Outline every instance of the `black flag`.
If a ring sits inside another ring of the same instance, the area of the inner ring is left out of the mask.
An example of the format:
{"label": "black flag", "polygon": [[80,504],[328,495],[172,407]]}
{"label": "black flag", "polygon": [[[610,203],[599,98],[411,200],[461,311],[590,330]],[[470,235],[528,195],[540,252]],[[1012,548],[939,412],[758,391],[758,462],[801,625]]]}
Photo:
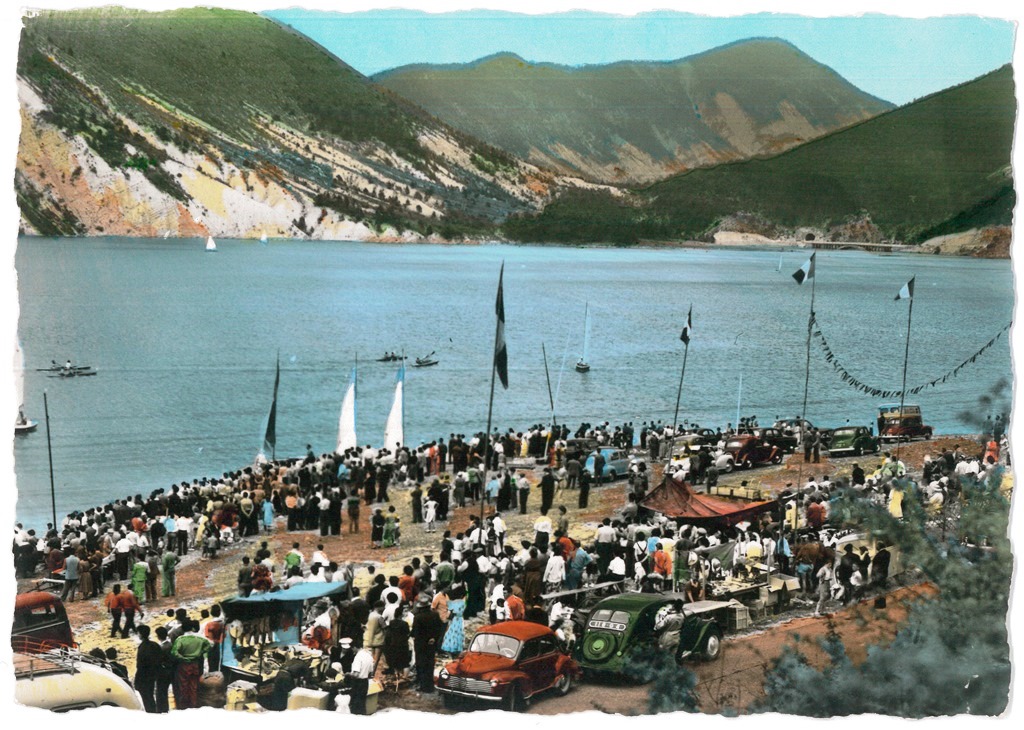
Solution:
{"label": "black flag", "polygon": [[687,346],[690,341],[690,337],[692,330],[692,305],[691,305],[688,313],[687,322],[682,331],[680,338]]}
{"label": "black flag", "polygon": [[499,283],[496,302],[497,328],[495,343],[494,366],[497,370],[497,374],[504,388],[508,389],[508,369],[507,352],[504,333],[505,323],[505,317],[503,299],[503,262],[499,276]]}
{"label": "black flag", "polygon": [[280,361],[278,354],[272,404],[268,418],[264,441],[264,452],[274,452],[276,445],[276,412],[278,392],[280,377]]}

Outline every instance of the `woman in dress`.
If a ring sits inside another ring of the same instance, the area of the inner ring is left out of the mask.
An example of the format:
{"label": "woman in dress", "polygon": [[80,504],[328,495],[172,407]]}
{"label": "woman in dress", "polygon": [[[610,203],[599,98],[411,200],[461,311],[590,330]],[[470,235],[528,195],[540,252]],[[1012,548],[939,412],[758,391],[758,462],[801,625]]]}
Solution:
{"label": "woman in dress", "polygon": [[371,518],[371,549],[381,548],[384,537],[385,523],[386,522],[381,509],[376,509]]}
{"label": "woman in dress", "polygon": [[400,546],[400,519],[397,515],[396,510],[394,506],[389,506],[385,520],[382,543],[384,547]]}
{"label": "woman in dress", "polygon": [[464,649],[464,631],[465,593],[463,589],[457,588],[448,591],[449,601],[448,599],[449,622],[440,650],[452,655],[459,655]]}
{"label": "woman in dress", "polygon": [[383,653],[387,664],[387,672],[392,674],[405,675],[411,661],[411,654],[409,641],[410,635],[410,628],[404,614],[398,614],[385,626],[384,635]]}
{"label": "woman in dress", "polygon": [[84,599],[93,598],[96,593],[94,585],[92,572],[93,567],[85,547],[80,547],[77,554],[80,560],[79,573],[80,575],[78,587]]}
{"label": "woman in dress", "polygon": [[262,504],[262,512],[264,531],[267,532],[271,532],[273,527],[274,517],[274,507],[273,502],[269,499],[265,499]]}

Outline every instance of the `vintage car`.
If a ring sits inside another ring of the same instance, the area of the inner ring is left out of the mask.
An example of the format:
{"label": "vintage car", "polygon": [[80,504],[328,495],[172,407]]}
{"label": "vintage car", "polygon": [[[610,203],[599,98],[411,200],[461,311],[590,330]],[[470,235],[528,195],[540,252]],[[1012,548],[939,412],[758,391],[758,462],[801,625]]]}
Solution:
{"label": "vintage car", "polygon": [[474,636],[467,650],[456,659],[444,665],[435,676],[435,686],[442,695],[446,706],[451,706],[458,697],[500,704],[508,711],[521,711],[529,699],[553,687],[561,695],[567,694],[582,674],[578,663],[562,649],[554,632],[546,626],[527,621],[507,621],[483,627]]}
{"label": "vintage car", "polygon": [[[627,451],[611,448],[601,448],[600,452],[605,461],[602,480],[607,481],[613,481],[628,475],[630,463],[630,457]],[[594,456],[592,452],[586,459],[582,468],[593,476],[594,470]]]}
{"label": "vintage car", "polygon": [[722,436],[713,429],[703,428],[697,428],[678,435],[673,438],[673,445],[676,447],[687,446],[692,448],[704,445],[714,446]]}
{"label": "vintage car", "polygon": [[[654,627],[659,613],[675,601],[685,599],[682,593],[623,593],[601,600],[587,616],[581,640],[578,644],[576,654],[578,662],[586,673],[602,673],[619,674],[628,673],[633,658],[658,649],[658,637]],[[717,658],[721,650],[722,629],[713,618],[691,612],[684,606],[685,623],[680,634],[680,641],[676,659],[680,662],[691,656],[699,656],[709,660]]]}
{"label": "vintage car", "polygon": [[59,712],[95,707],[110,706],[138,710],[144,710],[140,696],[129,683],[113,672],[108,663],[65,647],[45,653],[14,653],[13,658],[15,673],[15,699],[19,704]]}
{"label": "vintage car", "polygon": [[[717,470],[721,473],[729,473],[734,469],[735,463],[733,455],[727,452],[718,452],[712,451],[711,453],[713,462]],[[683,448],[673,452],[670,463],[670,471],[674,471],[688,466],[687,461],[695,455],[699,449],[693,449],[689,451]]]}
{"label": "vintage car", "polygon": [[75,646],[72,630],[63,603],[59,597],[44,591],[31,591],[16,595],[11,639],[13,651],[31,653],[48,651],[55,648]]}
{"label": "vintage car", "polygon": [[829,449],[830,455],[852,454],[858,456],[865,453],[877,453],[879,449],[879,442],[866,427],[858,426],[839,427],[833,431]]}
{"label": "vintage car", "polygon": [[880,406],[877,420],[879,439],[883,441],[908,441],[916,438],[931,439],[933,432],[932,427],[923,424],[921,410],[918,405],[904,404],[902,407],[898,404]]}
{"label": "vintage car", "polygon": [[726,442],[725,452],[731,455],[737,468],[750,468],[757,465],[781,463],[783,456],[782,450],[776,446],[765,442],[751,434],[741,434],[732,437]]}
{"label": "vintage car", "polygon": [[799,441],[799,437],[797,433],[787,433],[779,429],[773,427],[769,428],[759,428],[753,429],[752,433],[760,439],[765,442],[780,449],[784,453],[792,453],[796,450]]}
{"label": "vintage car", "polygon": [[583,462],[595,449],[599,447],[597,440],[593,438],[582,437],[568,439],[565,444],[565,460],[576,458]]}

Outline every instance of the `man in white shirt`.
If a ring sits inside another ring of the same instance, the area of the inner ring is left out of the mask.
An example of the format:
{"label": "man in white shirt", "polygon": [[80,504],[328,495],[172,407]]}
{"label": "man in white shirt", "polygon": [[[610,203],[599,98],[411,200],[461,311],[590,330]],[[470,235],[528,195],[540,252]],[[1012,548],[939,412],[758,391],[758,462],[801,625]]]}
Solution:
{"label": "man in white shirt", "polygon": [[505,536],[507,530],[506,526],[499,513],[496,513],[492,519],[492,526],[496,539],[498,550],[503,552]]}
{"label": "man in white shirt", "polygon": [[127,580],[130,561],[130,557],[133,547],[132,543],[126,535],[121,535],[114,545],[115,561],[115,566],[121,581]]}
{"label": "man in white shirt", "polygon": [[355,655],[348,678],[351,689],[350,709],[352,714],[359,715],[366,715],[366,700],[370,679],[373,675],[375,667],[373,656],[367,648],[363,647]]}
{"label": "man in white shirt", "polygon": [[562,584],[565,577],[565,561],[558,551],[548,559],[543,576],[543,581],[548,592],[553,592],[561,590]]}

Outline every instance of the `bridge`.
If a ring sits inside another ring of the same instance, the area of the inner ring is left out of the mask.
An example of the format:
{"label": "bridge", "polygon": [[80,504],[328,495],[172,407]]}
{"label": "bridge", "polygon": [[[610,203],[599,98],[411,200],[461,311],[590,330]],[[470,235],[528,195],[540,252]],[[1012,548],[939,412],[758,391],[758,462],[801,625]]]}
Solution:
{"label": "bridge", "polygon": [[842,242],[834,241],[811,241],[805,242],[815,249],[826,250],[860,250],[879,253],[891,253],[912,250],[918,247],[897,243]]}

